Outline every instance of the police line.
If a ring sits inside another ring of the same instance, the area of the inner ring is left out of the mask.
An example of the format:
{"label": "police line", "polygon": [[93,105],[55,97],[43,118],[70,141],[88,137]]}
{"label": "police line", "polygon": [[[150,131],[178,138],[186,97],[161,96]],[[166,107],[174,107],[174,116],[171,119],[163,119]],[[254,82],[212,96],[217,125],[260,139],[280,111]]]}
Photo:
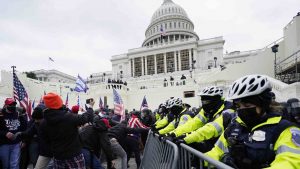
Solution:
{"label": "police line", "polygon": [[169,140],[165,140],[164,142],[160,141],[157,134],[153,135],[153,131],[149,131],[148,138],[146,143],[142,160],[140,167],[140,169],[192,169],[192,156],[195,160],[195,156],[200,159],[196,162],[199,162],[200,168],[204,168],[204,161],[208,162],[208,167],[213,166],[219,169],[233,169],[233,168],[225,164],[215,160],[192,148],[187,145],[181,143],[179,147],[175,144]]}

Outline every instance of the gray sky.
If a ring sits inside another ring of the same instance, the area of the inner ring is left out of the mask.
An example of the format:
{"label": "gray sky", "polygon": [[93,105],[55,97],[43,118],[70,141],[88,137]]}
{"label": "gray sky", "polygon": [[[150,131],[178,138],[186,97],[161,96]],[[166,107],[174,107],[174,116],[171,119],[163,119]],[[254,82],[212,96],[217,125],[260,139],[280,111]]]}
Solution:
{"label": "gray sky", "polygon": [[[79,74],[85,77],[92,73],[111,70],[110,56],[126,53],[128,49],[140,47],[145,37],[144,34],[154,12],[162,4],[163,0],[28,0],[0,0],[0,69],[10,70],[10,65],[16,65],[18,71],[25,71],[54,68],[74,76]],[[300,0],[191,0],[172,0],[185,9],[188,15],[195,25],[195,31],[201,39],[223,36],[226,41],[224,51],[249,50],[261,48],[283,36],[283,29],[300,10]],[[54,58],[55,62],[50,64],[48,57]]]}

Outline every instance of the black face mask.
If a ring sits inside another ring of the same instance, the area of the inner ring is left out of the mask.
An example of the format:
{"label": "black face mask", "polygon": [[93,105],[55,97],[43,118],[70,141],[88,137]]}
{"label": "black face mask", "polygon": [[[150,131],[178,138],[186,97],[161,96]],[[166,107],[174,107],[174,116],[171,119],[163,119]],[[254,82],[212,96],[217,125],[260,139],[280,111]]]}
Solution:
{"label": "black face mask", "polygon": [[249,107],[251,108],[247,108],[239,109],[237,111],[238,115],[242,121],[246,124],[247,127],[251,129],[255,126],[261,123],[262,119],[260,115],[256,112],[256,107]]}
{"label": "black face mask", "polygon": [[208,101],[204,100],[206,101],[202,101],[202,107],[205,112],[205,113],[209,113],[210,114],[215,113],[215,109],[216,109],[220,102],[218,101]]}
{"label": "black face mask", "polygon": [[296,107],[298,108],[291,108],[290,112],[292,116],[292,121],[296,122],[296,123],[300,124],[300,107]]}
{"label": "black face mask", "polygon": [[16,107],[14,106],[7,106],[7,110],[10,112],[16,112]]}
{"label": "black face mask", "polygon": [[166,108],[165,107],[161,107],[160,109],[159,107],[158,114],[162,114],[162,113],[166,112]]}
{"label": "black face mask", "polygon": [[177,115],[179,115],[181,113],[182,109],[182,108],[175,106],[173,106],[170,110],[172,114]]}

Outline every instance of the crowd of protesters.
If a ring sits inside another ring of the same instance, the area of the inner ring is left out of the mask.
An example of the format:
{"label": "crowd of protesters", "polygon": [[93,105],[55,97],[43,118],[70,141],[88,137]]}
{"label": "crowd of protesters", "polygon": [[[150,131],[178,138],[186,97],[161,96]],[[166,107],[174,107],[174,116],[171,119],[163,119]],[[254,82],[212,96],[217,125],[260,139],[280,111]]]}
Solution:
{"label": "crowd of protesters", "polygon": [[[87,99],[84,109],[76,105],[69,109],[64,105],[60,96],[54,93],[49,93],[44,96],[42,101],[33,111],[30,119],[24,108],[17,107],[17,102],[12,98],[7,98],[0,112],[0,165],[2,169],[26,169],[30,163],[35,169],[82,169],[87,168],[94,169],[115,168],[115,162],[118,158],[122,169],[129,168],[128,160],[134,156],[137,168],[141,165],[141,154],[146,142],[149,129],[162,141],[169,140],[180,146],[180,144],[187,144],[192,147],[235,168],[250,167],[259,168],[263,165],[253,159],[262,158],[262,154],[247,153],[256,157],[245,156],[241,151],[236,156],[233,143],[229,142],[235,139],[244,139],[250,137],[258,142],[252,145],[252,141],[245,141],[237,146],[239,148],[245,144],[247,150],[264,151],[261,144],[268,140],[269,134],[263,135],[261,133],[270,132],[269,128],[278,123],[277,132],[271,133],[280,141],[286,139],[282,145],[290,147],[284,153],[279,156],[268,151],[273,156],[266,156],[267,164],[263,162],[264,166],[280,165],[287,161],[292,165],[300,164],[296,157],[300,155],[300,132],[299,128],[300,124],[300,100],[292,98],[282,103],[278,103],[268,81],[260,76],[248,76],[234,84],[255,83],[261,85],[255,89],[236,89],[235,85],[230,89],[232,100],[225,100],[223,96],[223,90],[216,86],[211,86],[204,89],[199,95],[201,97],[202,107],[192,107],[187,103],[183,103],[181,99],[172,97],[159,105],[157,109],[153,111],[146,109],[139,111],[134,110],[126,114],[125,120],[121,120],[121,116],[116,114],[107,107],[93,110],[95,102],[93,98]],[[192,162],[195,168],[199,168],[199,161],[196,157]],[[260,129],[250,135],[247,128]],[[227,147],[218,147],[222,141],[222,145],[231,144]],[[263,111],[269,112],[263,115],[255,113]],[[285,138],[278,137],[281,133],[285,134]],[[249,159],[249,164],[242,160]],[[217,157],[220,153],[223,157]],[[264,125],[270,127],[265,129]]]}
{"label": "crowd of protesters", "polygon": [[[105,165],[109,169],[115,168],[115,161],[119,158],[121,162],[121,168],[124,169],[128,167],[128,162],[133,153],[136,160],[137,168],[140,164],[140,152],[145,143],[148,131],[150,127],[155,122],[150,110],[146,109],[142,113],[135,111],[126,114],[126,119],[122,121],[120,115],[116,115],[107,107],[100,109],[93,110],[95,102],[93,98],[87,99],[84,110],[76,105],[69,109],[64,105],[60,96],[54,93],[49,93],[43,97],[43,102],[38,105],[34,108],[31,119],[28,116],[25,109],[17,107],[17,102],[12,98],[7,98],[1,111],[0,116],[0,157],[1,169],[26,169],[30,165],[37,169],[76,168],[89,168],[102,169]],[[146,122],[143,125],[142,121]]]}

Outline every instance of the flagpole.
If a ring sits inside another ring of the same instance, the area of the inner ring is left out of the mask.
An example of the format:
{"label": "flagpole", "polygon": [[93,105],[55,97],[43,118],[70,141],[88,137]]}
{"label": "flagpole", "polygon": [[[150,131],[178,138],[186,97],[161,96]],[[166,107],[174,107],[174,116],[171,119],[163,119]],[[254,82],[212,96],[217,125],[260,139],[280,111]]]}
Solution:
{"label": "flagpole", "polygon": [[[13,70],[13,74],[14,76],[16,66],[12,65],[14,66],[11,66],[11,67]],[[12,96],[14,97],[14,92],[13,90]],[[14,78],[13,77],[13,79],[14,79]]]}

